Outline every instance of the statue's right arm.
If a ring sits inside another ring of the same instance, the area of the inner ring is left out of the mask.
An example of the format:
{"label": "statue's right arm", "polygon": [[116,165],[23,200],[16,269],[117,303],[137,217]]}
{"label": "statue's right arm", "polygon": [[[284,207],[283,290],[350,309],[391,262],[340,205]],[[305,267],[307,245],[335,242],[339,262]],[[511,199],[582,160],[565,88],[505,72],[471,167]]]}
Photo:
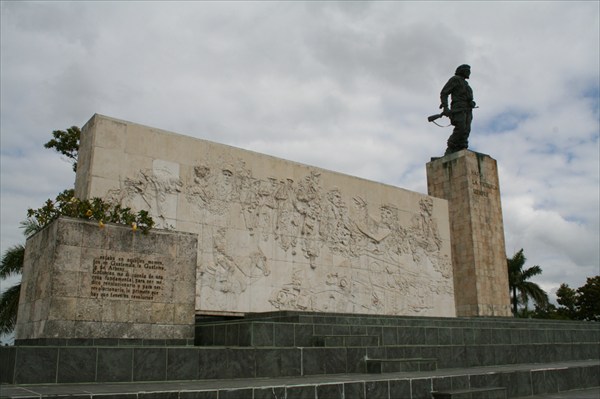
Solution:
{"label": "statue's right arm", "polygon": [[444,108],[444,112],[447,112],[449,108],[448,105],[448,97],[452,92],[456,86],[456,79],[453,77],[449,79],[449,80],[444,86],[441,91],[440,95],[441,103],[440,108]]}

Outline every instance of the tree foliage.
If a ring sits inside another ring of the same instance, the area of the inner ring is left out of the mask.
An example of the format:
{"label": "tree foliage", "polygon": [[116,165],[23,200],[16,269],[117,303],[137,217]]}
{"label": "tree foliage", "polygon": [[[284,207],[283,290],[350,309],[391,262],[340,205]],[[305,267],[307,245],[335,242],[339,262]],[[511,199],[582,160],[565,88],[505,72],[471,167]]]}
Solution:
{"label": "tree foliage", "polygon": [[522,248],[510,258],[508,258],[507,262],[509,282],[509,288],[511,292],[511,299],[514,315],[518,316],[518,305],[521,304],[526,306],[531,298],[536,305],[544,307],[548,304],[548,297],[546,292],[535,283],[528,281],[533,277],[542,273],[542,269],[536,265],[525,269],[526,258]]}
{"label": "tree foliage", "polygon": [[73,171],[76,171],[81,132],[80,128],[76,126],[73,126],[65,130],[55,130],[52,132],[53,138],[43,145],[45,148],[54,149],[61,154],[67,157],[68,160],[72,163]]}
{"label": "tree foliage", "polygon": [[585,321],[600,321],[600,276],[596,276],[587,278],[586,284],[576,289],[571,288],[568,284],[564,283],[560,285],[556,292],[558,307],[551,304],[545,306],[536,306],[534,312],[522,312],[524,317],[552,319],[580,320]]}
{"label": "tree foliage", "polygon": [[578,318],[582,320],[600,321],[600,275],[593,277],[588,277],[585,284],[577,289],[576,294],[576,306]]}
{"label": "tree foliage", "polygon": [[569,319],[577,319],[577,295],[576,291],[569,287],[567,283],[562,283],[556,292],[557,302],[560,306],[560,307],[556,309],[556,312],[563,315]]}
{"label": "tree foliage", "polygon": [[[21,284],[19,283],[5,290],[0,296],[0,334],[8,334],[13,330],[16,323]],[[3,279],[13,275],[18,275],[22,272],[25,249],[23,245],[15,245],[4,252],[0,265],[0,278]]]}
{"label": "tree foliage", "polygon": [[19,244],[9,248],[2,257],[0,269],[0,279],[4,279],[12,275],[16,275],[20,274],[22,270],[22,266],[24,258],[24,253],[25,249],[23,245]]}
{"label": "tree foliage", "polygon": [[19,300],[20,296],[21,285],[20,283],[7,288],[0,296],[0,334],[8,334],[12,332],[16,324]]}
{"label": "tree foliage", "polygon": [[97,197],[90,200],[80,200],[74,196],[74,190],[70,189],[62,192],[58,195],[54,201],[48,199],[42,208],[35,209],[28,209],[28,224],[41,228],[60,216],[65,216],[98,221],[100,228],[106,223],[113,223],[131,226],[135,230],[140,230],[145,234],[153,227],[154,222],[148,212],[144,210],[135,213],[128,207],[123,207],[119,204],[113,204]]}

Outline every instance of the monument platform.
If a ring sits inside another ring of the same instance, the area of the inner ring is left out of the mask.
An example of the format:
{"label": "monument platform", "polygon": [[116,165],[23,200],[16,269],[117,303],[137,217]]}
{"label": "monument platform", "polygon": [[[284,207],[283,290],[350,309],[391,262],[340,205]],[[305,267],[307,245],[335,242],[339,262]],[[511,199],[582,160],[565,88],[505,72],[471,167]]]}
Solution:
{"label": "monument platform", "polygon": [[406,317],[289,312],[274,312],[227,320],[198,319],[196,329],[196,346],[149,346],[133,341],[105,342],[106,346],[69,340],[48,346],[18,346],[0,348],[1,367],[2,397],[15,398],[27,391],[34,397],[77,395],[74,397],[135,398],[342,398],[431,399],[434,391],[438,398],[513,398],[556,393],[600,386],[600,329],[595,323],[497,318],[446,318]]}

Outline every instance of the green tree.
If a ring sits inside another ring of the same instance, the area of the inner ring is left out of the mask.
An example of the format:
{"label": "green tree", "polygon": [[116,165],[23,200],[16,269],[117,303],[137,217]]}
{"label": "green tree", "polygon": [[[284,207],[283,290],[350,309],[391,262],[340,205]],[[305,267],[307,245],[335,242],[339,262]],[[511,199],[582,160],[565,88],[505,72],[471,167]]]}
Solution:
{"label": "green tree", "polygon": [[556,292],[557,302],[560,306],[557,310],[558,313],[564,316],[569,319],[578,319],[577,298],[577,293],[574,289],[570,288],[568,284],[562,283]]}
{"label": "green tree", "polygon": [[600,275],[593,277],[588,277],[586,280],[586,284],[577,289],[576,301],[576,305],[578,309],[578,318],[582,320],[600,321]]}
{"label": "green tree", "polygon": [[560,311],[555,305],[549,303],[545,306],[541,306],[536,304],[533,311],[528,313],[527,317],[533,318],[544,319],[567,320],[571,319],[567,315]]}
{"label": "green tree", "polygon": [[54,149],[61,154],[67,157],[68,160],[72,163],[73,171],[76,171],[81,132],[80,128],[76,126],[72,126],[66,130],[56,130],[52,132],[53,138],[44,145],[45,148]]}
{"label": "green tree", "polygon": [[[8,334],[13,331],[16,324],[21,285],[20,282],[5,290],[0,295],[0,334]],[[11,276],[16,276],[22,274],[25,249],[23,245],[19,244],[12,247],[5,251],[2,257],[0,267],[0,280],[4,280]],[[25,236],[28,237],[41,229],[41,226],[30,219],[21,223]]]}
{"label": "green tree", "polygon": [[525,269],[526,258],[523,253],[523,249],[521,249],[510,258],[507,258],[507,262],[509,282],[509,287],[511,294],[511,298],[514,316],[518,316],[518,303],[524,304],[526,308],[530,298],[538,305],[544,307],[548,305],[548,297],[546,292],[535,283],[529,281],[532,277],[542,273],[542,269],[536,265]]}

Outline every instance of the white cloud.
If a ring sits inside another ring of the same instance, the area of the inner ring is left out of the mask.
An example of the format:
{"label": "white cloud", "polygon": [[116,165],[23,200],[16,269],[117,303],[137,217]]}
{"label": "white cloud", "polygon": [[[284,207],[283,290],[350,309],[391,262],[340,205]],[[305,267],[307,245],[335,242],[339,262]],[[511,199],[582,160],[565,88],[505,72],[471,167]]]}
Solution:
{"label": "white cloud", "polygon": [[470,148],[493,156],[499,163],[508,255],[523,247],[531,265],[539,264],[545,272],[538,280],[548,287],[557,287],[562,281],[577,287],[598,270],[599,210],[599,4],[595,2],[51,2],[1,2],[1,76],[0,87],[2,251],[23,239],[17,223],[25,217],[26,207],[36,207],[74,183],[70,166],[42,147],[52,130],[83,125],[95,112],[185,134],[262,152],[422,192],[426,191],[425,162],[443,153],[450,128],[442,129],[427,123],[425,118],[438,110],[440,89],[459,64],[470,63],[473,69],[471,80],[480,109],[476,109]]}

